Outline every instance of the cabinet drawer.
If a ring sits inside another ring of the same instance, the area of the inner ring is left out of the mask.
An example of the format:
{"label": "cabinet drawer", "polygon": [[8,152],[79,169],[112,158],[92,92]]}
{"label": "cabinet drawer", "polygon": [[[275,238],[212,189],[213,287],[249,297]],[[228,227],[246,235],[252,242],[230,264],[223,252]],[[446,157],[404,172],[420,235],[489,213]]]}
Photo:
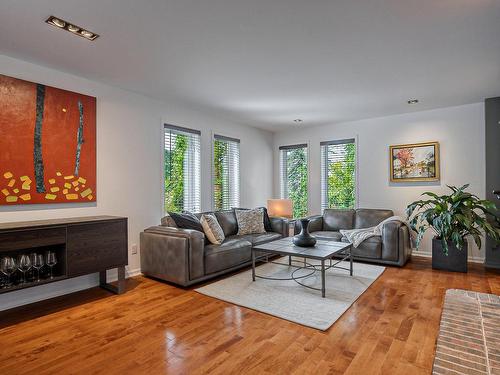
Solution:
{"label": "cabinet drawer", "polygon": [[18,230],[0,233],[0,252],[34,248],[59,244],[64,244],[66,241],[66,227],[53,227],[53,228],[30,230]]}
{"label": "cabinet drawer", "polygon": [[114,221],[94,223],[69,225],[67,228],[67,260],[68,268],[67,272],[69,277],[101,271],[110,268],[126,265],[128,261],[127,228],[127,220]]}

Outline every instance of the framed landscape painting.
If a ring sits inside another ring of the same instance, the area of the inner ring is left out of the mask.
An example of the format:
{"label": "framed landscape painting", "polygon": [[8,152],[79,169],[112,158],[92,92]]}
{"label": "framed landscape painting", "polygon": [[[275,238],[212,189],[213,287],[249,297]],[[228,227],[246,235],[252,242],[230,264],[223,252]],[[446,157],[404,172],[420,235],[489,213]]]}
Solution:
{"label": "framed landscape painting", "polygon": [[440,179],[439,150],[439,142],[428,142],[426,143],[410,144],[390,146],[390,178],[391,182],[407,182],[430,181],[437,181]]}
{"label": "framed landscape painting", "polygon": [[36,204],[86,202],[96,201],[96,98],[89,96],[2,75],[0,76],[0,205]]}

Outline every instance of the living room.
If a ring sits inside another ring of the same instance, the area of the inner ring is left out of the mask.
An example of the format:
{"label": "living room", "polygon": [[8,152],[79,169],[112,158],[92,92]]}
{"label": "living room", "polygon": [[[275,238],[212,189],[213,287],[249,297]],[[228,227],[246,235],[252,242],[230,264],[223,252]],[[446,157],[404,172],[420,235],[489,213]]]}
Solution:
{"label": "living room", "polygon": [[[352,2],[214,1],[88,2],[32,0],[0,3],[0,238],[0,373],[256,373],[287,374],[494,373],[500,369],[498,329],[500,283],[498,239],[498,141],[500,117],[500,5],[496,2]],[[449,325],[471,322],[482,329],[471,345],[460,331],[452,341],[459,346],[478,345],[473,354],[446,346]],[[483,309],[487,314],[469,312],[461,323],[445,321],[463,301],[474,311]],[[462,205],[439,208],[445,195]],[[435,199],[424,207],[410,206],[421,199]],[[448,242],[434,239],[450,227]],[[435,208],[429,224],[423,215],[430,206]],[[313,237],[315,244],[300,247]],[[355,236],[364,238],[358,247]],[[460,225],[458,238],[452,233]]]}

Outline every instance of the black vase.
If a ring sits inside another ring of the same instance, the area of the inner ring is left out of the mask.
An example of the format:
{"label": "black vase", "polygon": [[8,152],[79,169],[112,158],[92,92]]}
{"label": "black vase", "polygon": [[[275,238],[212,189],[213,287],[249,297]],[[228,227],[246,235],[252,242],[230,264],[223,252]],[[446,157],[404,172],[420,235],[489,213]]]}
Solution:
{"label": "black vase", "polygon": [[310,220],[306,218],[304,219],[300,219],[302,230],[301,228],[301,232],[293,237],[293,242],[296,246],[305,247],[313,247],[316,243],[316,238],[309,233],[308,228]]}
{"label": "black vase", "polygon": [[445,255],[442,245],[441,239],[434,238],[432,241],[432,268],[435,269],[450,271],[455,272],[467,272],[468,248],[466,240],[462,249],[458,249],[450,240],[448,243],[448,255]]}

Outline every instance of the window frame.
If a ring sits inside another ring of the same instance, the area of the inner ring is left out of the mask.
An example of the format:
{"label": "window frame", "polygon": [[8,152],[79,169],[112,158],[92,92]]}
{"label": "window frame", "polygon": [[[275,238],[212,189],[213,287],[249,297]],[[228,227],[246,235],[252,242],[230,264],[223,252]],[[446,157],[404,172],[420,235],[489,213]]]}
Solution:
{"label": "window frame", "polygon": [[354,174],[354,178],[355,182],[354,191],[355,200],[353,209],[359,208],[359,143],[358,136],[356,135],[351,137],[320,142],[320,200],[320,209],[323,214],[324,209],[328,209],[331,207],[323,207],[324,200],[326,200],[325,193],[327,189],[323,187],[323,178],[324,174],[328,174],[324,167],[328,164],[327,163],[323,164],[324,160],[322,158],[322,148],[323,146],[353,143],[355,147]]}
{"label": "window frame", "polygon": [[202,183],[203,168],[202,157],[202,134],[201,130],[175,125],[166,122],[162,122],[161,127],[161,156],[160,154],[162,167],[161,170],[161,183],[162,189],[161,198],[162,216],[166,216],[167,212],[165,208],[165,201],[166,197],[165,184],[166,179],[165,170],[165,153],[166,149],[165,144],[165,135],[166,129],[198,135],[200,148],[199,153],[199,201],[200,211],[202,211],[203,204]]}
{"label": "window frame", "polygon": [[[241,146],[241,140],[238,138],[224,135],[218,132],[212,132],[211,137],[211,152],[210,156],[211,170],[210,182],[211,186],[211,207],[212,211],[217,211],[215,204],[215,186],[214,182],[215,176],[215,162],[214,158],[215,146],[215,140],[224,140],[229,142],[233,142],[238,144],[238,175],[236,180],[237,182],[237,191],[238,201],[235,207],[239,207],[241,204]],[[221,211],[227,210],[222,208]]]}
{"label": "window frame", "polygon": [[288,197],[284,197],[282,193],[283,191],[283,179],[282,168],[283,164],[281,158],[282,150],[287,150],[299,148],[306,148],[306,153],[307,187],[307,204],[306,202],[307,209],[306,216],[309,216],[311,211],[311,171],[310,167],[311,163],[311,149],[309,141],[304,141],[302,142],[295,142],[290,144],[282,145],[278,146],[278,165],[279,173],[278,171],[279,187],[279,197],[282,199],[289,199]]}

